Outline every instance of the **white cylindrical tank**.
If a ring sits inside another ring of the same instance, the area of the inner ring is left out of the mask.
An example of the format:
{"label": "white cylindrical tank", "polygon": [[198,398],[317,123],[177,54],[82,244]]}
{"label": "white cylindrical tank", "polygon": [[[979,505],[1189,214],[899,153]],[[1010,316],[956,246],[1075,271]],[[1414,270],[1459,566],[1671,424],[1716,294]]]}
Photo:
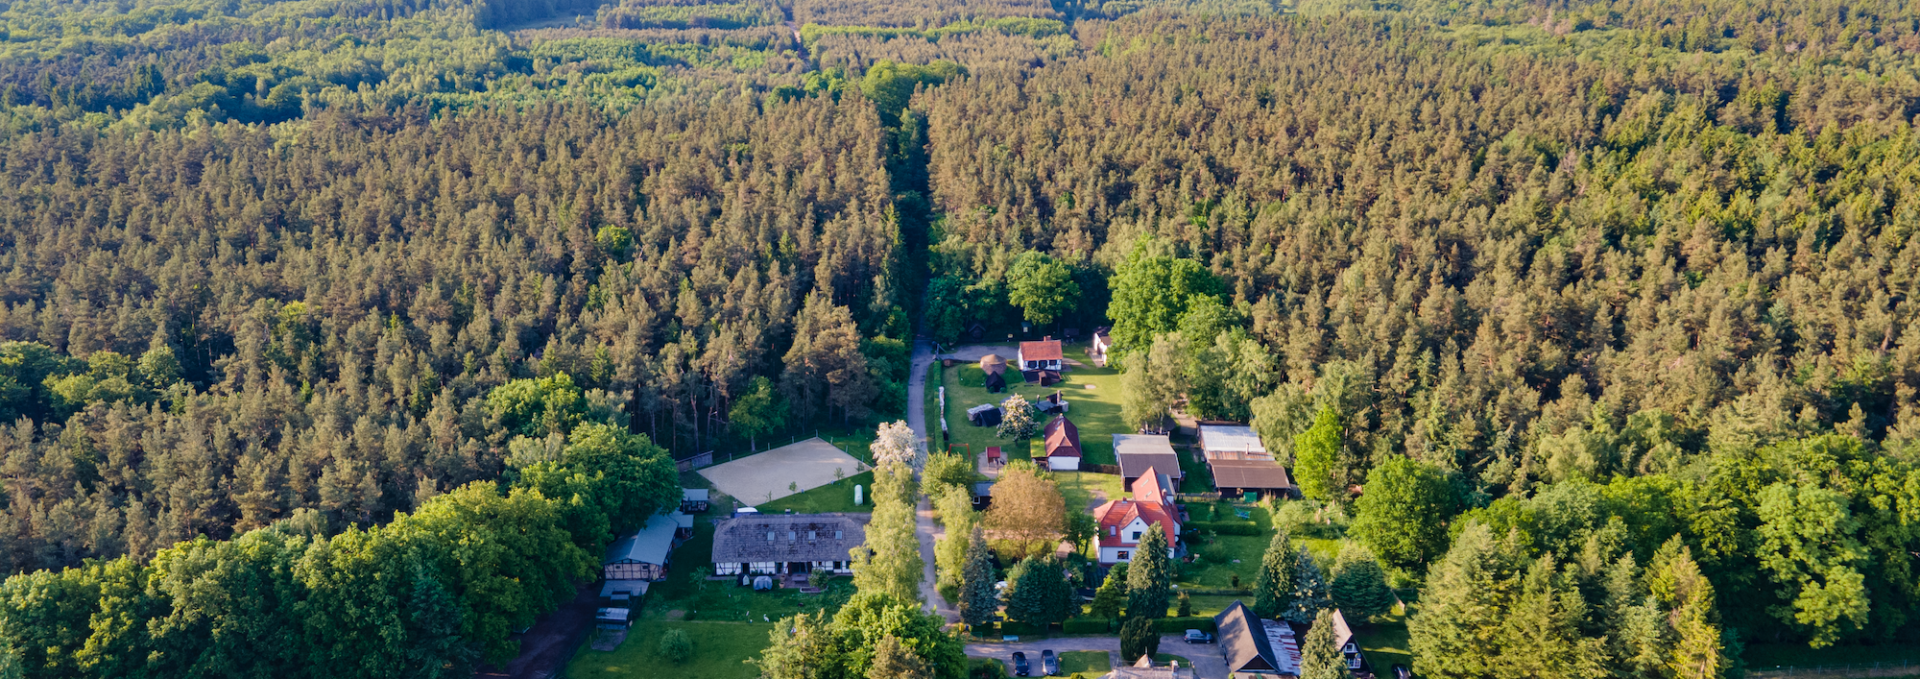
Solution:
{"label": "white cylindrical tank", "polygon": [[854,499],[856,506],[863,505],[863,489],[861,485],[856,484],[854,487]]}

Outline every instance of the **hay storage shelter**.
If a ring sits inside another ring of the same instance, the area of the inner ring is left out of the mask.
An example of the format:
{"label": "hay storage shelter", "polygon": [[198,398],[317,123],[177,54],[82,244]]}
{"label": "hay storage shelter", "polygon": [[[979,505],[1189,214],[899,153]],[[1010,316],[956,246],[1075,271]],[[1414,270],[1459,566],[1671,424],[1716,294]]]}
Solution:
{"label": "hay storage shelter", "polygon": [[998,406],[990,404],[984,404],[967,409],[968,421],[975,426],[998,426],[1004,417],[1002,411]]}

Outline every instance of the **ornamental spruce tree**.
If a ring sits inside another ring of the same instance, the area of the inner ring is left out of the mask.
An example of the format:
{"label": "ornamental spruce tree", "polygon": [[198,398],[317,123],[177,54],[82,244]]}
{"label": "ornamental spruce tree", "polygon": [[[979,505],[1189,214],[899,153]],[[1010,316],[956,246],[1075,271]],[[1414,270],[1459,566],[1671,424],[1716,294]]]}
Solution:
{"label": "ornamental spruce tree", "polygon": [[1064,570],[1059,561],[1048,555],[1029,557],[1018,564],[1009,575],[1006,612],[1008,619],[1024,623],[1043,626],[1065,620],[1078,610],[1072,590],[1066,582]]}
{"label": "ornamental spruce tree", "polygon": [[1163,530],[1154,527],[1146,532],[1137,547],[1128,570],[1128,595],[1127,614],[1129,618],[1164,618],[1171,598],[1171,583],[1169,547]]}
{"label": "ornamental spruce tree", "polygon": [[1373,617],[1388,612],[1397,600],[1386,581],[1385,574],[1375,559],[1362,547],[1350,543],[1343,547],[1335,566],[1335,574],[1330,586],[1333,600],[1350,624],[1364,624]]}
{"label": "ornamental spruce tree", "polygon": [[1292,606],[1297,554],[1291,546],[1288,533],[1283,529],[1278,529],[1268,545],[1255,579],[1253,613],[1264,618],[1276,618]]}
{"label": "ornamental spruce tree", "polygon": [[1320,610],[1313,619],[1311,628],[1302,642],[1299,679],[1348,679],[1349,675],[1344,660],[1344,655],[1337,644],[1331,610]]}
{"label": "ornamental spruce tree", "polygon": [[1282,617],[1289,621],[1303,624],[1313,621],[1320,611],[1332,608],[1333,604],[1330,590],[1321,571],[1311,553],[1303,549],[1298,556],[1292,602]]}

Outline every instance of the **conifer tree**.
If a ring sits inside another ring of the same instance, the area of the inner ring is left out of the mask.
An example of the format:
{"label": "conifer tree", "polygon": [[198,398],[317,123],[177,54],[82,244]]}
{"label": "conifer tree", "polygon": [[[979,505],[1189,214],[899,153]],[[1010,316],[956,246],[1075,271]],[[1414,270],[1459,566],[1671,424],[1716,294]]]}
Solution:
{"label": "conifer tree", "polygon": [[1312,626],[1302,641],[1299,679],[1347,679],[1349,675],[1342,650],[1337,644],[1331,609],[1323,609],[1316,614],[1312,621]]}
{"label": "conifer tree", "polygon": [[1298,556],[1291,604],[1282,617],[1290,621],[1304,624],[1312,621],[1319,612],[1333,607],[1332,595],[1323,573],[1310,552],[1302,548]]}
{"label": "conifer tree", "polygon": [[867,679],[932,679],[933,675],[926,660],[905,645],[895,636],[888,634],[874,644],[872,662],[866,675]]}
{"label": "conifer tree", "polygon": [[1386,580],[1384,571],[1364,548],[1348,542],[1342,548],[1336,563],[1335,575],[1330,587],[1333,601],[1350,625],[1364,624],[1373,617],[1390,611],[1396,599]]}
{"label": "conifer tree", "polygon": [[1126,611],[1129,618],[1145,618],[1150,619],[1166,617],[1168,607],[1171,597],[1171,581],[1169,549],[1163,530],[1155,527],[1145,532],[1135,551],[1128,570],[1128,602]]}
{"label": "conifer tree", "polygon": [[1072,591],[1066,582],[1063,568],[1051,555],[1043,556],[1030,556],[1015,566],[1009,576],[1006,611],[1007,619],[1041,626],[1066,620],[1077,610]]}
{"label": "conifer tree", "polygon": [[1292,607],[1295,576],[1297,568],[1298,554],[1291,545],[1287,531],[1282,528],[1276,528],[1276,532],[1265,552],[1255,578],[1253,612],[1262,618],[1276,618]]}
{"label": "conifer tree", "polygon": [[961,594],[958,606],[963,622],[976,631],[992,623],[999,614],[999,600],[994,589],[995,575],[982,528],[975,524],[968,544],[963,572],[961,578]]}
{"label": "conifer tree", "polygon": [[1115,565],[1108,573],[1103,583],[1097,590],[1093,601],[1089,607],[1089,616],[1112,620],[1120,617],[1128,597],[1127,582],[1127,564],[1123,562]]}

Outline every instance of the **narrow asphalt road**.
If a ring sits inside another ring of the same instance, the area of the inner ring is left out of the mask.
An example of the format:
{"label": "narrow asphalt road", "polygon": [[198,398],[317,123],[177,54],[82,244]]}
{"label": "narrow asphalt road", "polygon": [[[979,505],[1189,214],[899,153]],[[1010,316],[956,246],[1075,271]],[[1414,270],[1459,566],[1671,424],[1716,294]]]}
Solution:
{"label": "narrow asphalt road", "polygon": [[[920,584],[920,590],[927,610],[942,616],[950,623],[959,621],[959,613],[940,598],[936,589],[935,541],[944,535],[934,520],[930,501],[923,496],[916,511],[917,534],[924,564],[923,578]],[[927,415],[925,411],[926,373],[934,358],[931,343],[922,340],[915,343],[912,355],[907,396],[907,421],[917,437],[924,441],[928,440]]]}
{"label": "narrow asphalt road", "polygon": [[[999,659],[1012,671],[1012,652],[1025,652],[1033,677],[1042,675],[1039,665],[1041,650],[1051,649],[1056,653],[1075,651],[1107,651],[1111,667],[1120,665],[1118,637],[1070,637],[1065,638],[1031,641],[969,643],[964,646],[967,656]],[[1228,673],[1225,661],[1217,645],[1186,644],[1183,635],[1162,635],[1158,653],[1188,658],[1200,679],[1227,679]]]}

